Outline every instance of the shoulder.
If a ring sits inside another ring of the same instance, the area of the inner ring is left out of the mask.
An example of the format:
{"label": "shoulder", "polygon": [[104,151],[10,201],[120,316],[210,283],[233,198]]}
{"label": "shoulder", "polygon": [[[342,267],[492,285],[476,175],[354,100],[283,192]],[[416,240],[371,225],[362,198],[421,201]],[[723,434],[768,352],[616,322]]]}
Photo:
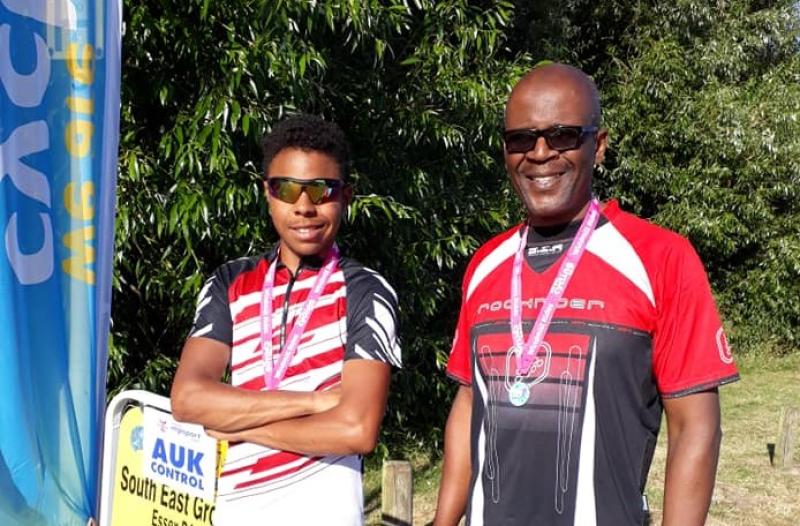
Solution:
{"label": "shoulder", "polygon": [[644,292],[653,306],[660,306],[663,302],[663,298],[670,296],[677,287],[705,280],[705,271],[701,261],[688,239],[677,233],[621,210],[616,201],[610,201],[603,210],[604,222],[592,236],[587,249],[626,277]]}
{"label": "shoulder", "polygon": [[470,260],[468,268],[477,266],[487,259],[495,257],[499,254],[506,256],[510,248],[512,255],[518,247],[519,235],[522,224],[517,224],[501,233],[496,235],[480,246]]}
{"label": "shoulder", "polygon": [[519,246],[521,225],[516,225],[495,236],[481,246],[471,258],[464,275],[462,286],[462,293],[465,298],[470,295],[481,282],[504,262],[513,256]]}
{"label": "shoulder", "polygon": [[259,261],[263,259],[264,255],[247,256],[227,261],[216,268],[211,277],[220,279],[228,283],[232,282],[244,273],[257,269]]}
{"label": "shoulder", "polygon": [[[688,257],[695,257],[696,253],[689,240],[683,235],[622,210],[616,201],[610,201],[603,211],[604,217],[608,220],[609,228],[601,228],[597,230],[601,238],[606,238],[610,242],[612,237],[619,237],[625,240],[636,252],[643,262],[658,266]],[[615,245],[609,243],[609,248]]]}
{"label": "shoulder", "polygon": [[259,262],[263,260],[264,256],[260,255],[240,258],[228,261],[217,267],[207,279],[198,297],[205,298],[209,293],[221,298],[226,297],[231,298],[240,294],[233,293],[234,289],[249,289],[260,286],[261,279],[258,278],[259,273],[263,275],[263,269],[259,269]]}
{"label": "shoulder", "polygon": [[340,264],[340,268],[344,276],[345,283],[348,298],[357,300],[366,299],[377,294],[392,304],[397,304],[397,295],[395,290],[381,274],[374,270],[349,257],[342,257]]}

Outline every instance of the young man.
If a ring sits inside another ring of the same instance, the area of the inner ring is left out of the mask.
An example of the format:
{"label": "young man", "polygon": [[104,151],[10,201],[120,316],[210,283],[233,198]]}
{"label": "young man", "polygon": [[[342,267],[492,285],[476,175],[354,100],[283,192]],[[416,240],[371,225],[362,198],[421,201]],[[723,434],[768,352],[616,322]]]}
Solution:
{"label": "young man", "polygon": [[[194,325],[186,342],[172,388],[172,409],[176,419],[202,424],[210,435],[230,443],[220,477],[214,522],[216,526],[255,524],[356,526],[364,523],[360,456],[374,449],[387,398],[391,366],[400,367],[400,350],[396,333],[397,299],[394,291],[379,274],[340,254],[334,240],[353,190],[347,183],[348,149],[343,133],[335,124],[302,114],[280,122],[263,141],[266,198],[272,222],[281,240],[264,255],[231,261],[218,268],[200,292]],[[230,363],[231,385],[220,382]]]}
{"label": "young man", "polygon": [[713,488],[721,434],[717,386],[738,379],[702,264],[687,239],[622,211],[614,200],[601,205],[592,197],[592,169],[603,160],[609,136],[600,126],[601,111],[596,86],[585,74],[570,66],[551,64],[535,68],[514,87],[505,110],[504,155],[508,175],[527,212],[527,221],[488,241],[474,256],[464,276],[461,312],[446,373],[460,384],[446,427],[444,466],[435,525],[455,525],[466,510],[467,525],[623,526],[643,524],[646,513],[642,495],[664,409],[668,427],[668,450],[664,502],[664,525],[692,526],[704,524]]}

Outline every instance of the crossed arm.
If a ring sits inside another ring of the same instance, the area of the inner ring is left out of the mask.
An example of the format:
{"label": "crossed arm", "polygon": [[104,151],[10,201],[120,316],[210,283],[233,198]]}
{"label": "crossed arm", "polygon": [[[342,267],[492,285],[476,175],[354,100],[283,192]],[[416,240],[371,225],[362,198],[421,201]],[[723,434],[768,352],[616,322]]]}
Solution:
{"label": "crossed arm", "polygon": [[343,366],[341,388],[324,392],[252,391],[230,386],[220,382],[230,357],[230,347],[215,340],[201,337],[189,339],[184,347],[171,393],[173,416],[178,420],[201,424],[212,437],[232,441],[245,441],[261,444],[272,448],[312,455],[335,454],[362,454],[370,452],[376,443],[387,399],[390,377],[390,365],[379,361],[363,360],[347,360]]}

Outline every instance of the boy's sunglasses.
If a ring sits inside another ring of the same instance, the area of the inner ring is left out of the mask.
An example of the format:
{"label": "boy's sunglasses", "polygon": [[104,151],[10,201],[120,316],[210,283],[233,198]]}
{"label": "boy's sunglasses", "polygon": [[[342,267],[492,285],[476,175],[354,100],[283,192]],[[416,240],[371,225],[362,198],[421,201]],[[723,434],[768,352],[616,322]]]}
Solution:
{"label": "boy's sunglasses", "polygon": [[338,194],[344,185],[344,181],[337,179],[313,179],[309,180],[286,177],[269,177],[266,181],[268,191],[271,196],[287,203],[293,204],[298,200],[302,192],[305,191],[312,203],[316,204],[320,204],[335,198]]}
{"label": "boy's sunglasses", "polygon": [[534,148],[539,137],[544,137],[549,148],[562,152],[578,148],[584,135],[598,131],[597,126],[566,126],[558,125],[543,130],[533,129],[518,129],[504,130],[503,135],[507,153],[526,153]]}

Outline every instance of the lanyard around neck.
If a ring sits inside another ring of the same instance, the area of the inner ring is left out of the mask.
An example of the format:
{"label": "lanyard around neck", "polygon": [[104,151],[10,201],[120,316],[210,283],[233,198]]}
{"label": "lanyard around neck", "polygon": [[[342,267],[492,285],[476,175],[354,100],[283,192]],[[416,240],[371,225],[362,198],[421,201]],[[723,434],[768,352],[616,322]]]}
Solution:
{"label": "lanyard around neck", "polygon": [[583,254],[599,219],[599,202],[593,198],[576,235],[562,262],[528,338],[525,343],[522,327],[522,262],[527,241],[528,225],[522,230],[519,247],[514,258],[511,281],[511,307],[510,322],[513,341],[518,357],[516,375],[520,377],[528,374],[549,327],[556,309]]}
{"label": "lanyard around neck", "polygon": [[277,364],[275,364],[272,348],[272,335],[273,293],[276,270],[279,259],[279,254],[271,264],[266,274],[262,290],[260,316],[260,337],[265,385],[267,390],[276,390],[280,382],[284,377],[291,361],[297,351],[303,333],[312,313],[339,261],[339,250],[335,243],[331,248],[322,268],[319,272],[307,299],[304,303],[301,311],[297,317],[283,349],[279,355]]}

